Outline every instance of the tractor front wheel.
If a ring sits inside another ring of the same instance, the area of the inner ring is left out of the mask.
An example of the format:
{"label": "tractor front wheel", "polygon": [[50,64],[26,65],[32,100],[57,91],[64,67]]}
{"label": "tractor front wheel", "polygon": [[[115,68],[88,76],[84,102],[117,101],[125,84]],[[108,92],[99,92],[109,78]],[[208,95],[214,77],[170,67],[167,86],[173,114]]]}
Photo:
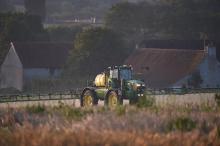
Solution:
{"label": "tractor front wheel", "polygon": [[115,91],[110,91],[107,95],[105,99],[105,106],[106,106],[110,108],[114,108],[118,105],[122,103],[121,102],[120,99],[118,95]]}

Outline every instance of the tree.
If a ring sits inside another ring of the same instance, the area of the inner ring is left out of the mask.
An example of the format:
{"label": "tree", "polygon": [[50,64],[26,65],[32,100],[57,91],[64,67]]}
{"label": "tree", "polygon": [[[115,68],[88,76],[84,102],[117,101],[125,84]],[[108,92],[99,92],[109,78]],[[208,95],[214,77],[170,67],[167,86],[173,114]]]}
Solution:
{"label": "tree", "polygon": [[1,62],[4,58],[9,48],[9,43],[15,41],[43,41],[48,40],[48,36],[45,30],[44,29],[40,19],[38,16],[30,16],[25,14],[19,13],[0,13],[0,60]]}
{"label": "tree", "polygon": [[156,14],[156,10],[155,5],[153,5],[147,2],[136,3],[122,2],[124,3],[119,3],[115,5],[111,8],[106,16],[106,26],[116,31],[121,33],[126,38],[128,42],[133,42],[133,46],[134,45],[138,43],[145,37],[152,37],[154,34],[156,27],[156,18],[157,20]]}
{"label": "tree", "polygon": [[220,1],[218,0],[161,0],[152,4],[148,2],[130,3],[126,2],[117,4],[112,7],[106,17],[106,26],[115,30],[122,33],[129,42],[133,41],[138,44],[143,39],[204,39],[203,36],[207,36],[208,39],[217,40],[218,42],[220,35]]}
{"label": "tree", "polygon": [[83,27],[81,26],[79,26],[65,27],[57,26],[59,27],[55,26],[56,27],[52,26],[47,28],[47,32],[49,33],[50,41],[62,41],[62,42],[75,40],[76,35],[80,32],[81,32]]}
{"label": "tree", "polygon": [[0,13],[3,12],[8,12],[13,10],[13,6],[11,4],[9,0],[0,0]]}
{"label": "tree", "polygon": [[2,64],[4,60],[8,50],[9,50],[9,43],[4,36],[0,36],[0,64]]}
{"label": "tree", "polygon": [[125,56],[127,55],[127,51],[124,46],[123,42],[120,38],[116,33],[109,29],[103,28],[91,28],[85,30],[77,36],[74,42],[74,48],[72,51],[68,61],[67,66],[65,71],[66,75],[87,76],[93,75],[96,74],[109,66],[120,64],[124,61]]}
{"label": "tree", "polygon": [[41,17],[41,20],[45,20],[46,14],[46,0],[24,0],[25,3],[26,13],[30,15],[36,15]]}
{"label": "tree", "polygon": [[211,0],[213,1],[207,0],[165,0],[167,1],[162,0],[168,9],[164,9],[162,18],[160,21],[162,27],[165,31],[166,33],[173,34],[174,38],[185,39],[201,39],[201,35],[205,35],[210,39],[218,39],[220,34],[219,32],[220,30],[219,26],[220,24],[220,1],[216,0]]}
{"label": "tree", "polygon": [[0,14],[0,36],[3,36],[7,39],[5,40],[16,41],[32,41],[39,40],[37,41],[48,40],[47,35],[44,29],[41,21],[39,17],[37,16],[31,16],[26,14],[20,13],[3,13],[5,14]]}
{"label": "tree", "polygon": [[83,19],[88,19],[91,17],[96,17],[98,20],[103,19],[104,16],[112,4],[118,3],[120,1],[124,1],[122,0],[47,0],[47,16],[53,19],[76,19],[74,18]]}

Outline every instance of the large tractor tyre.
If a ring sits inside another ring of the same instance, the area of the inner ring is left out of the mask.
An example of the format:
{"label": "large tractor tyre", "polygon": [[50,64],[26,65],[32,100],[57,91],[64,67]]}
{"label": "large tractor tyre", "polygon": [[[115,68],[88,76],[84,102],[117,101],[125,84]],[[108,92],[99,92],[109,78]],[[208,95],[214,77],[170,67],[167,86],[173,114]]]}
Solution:
{"label": "large tractor tyre", "polygon": [[118,105],[122,104],[123,102],[116,92],[114,91],[110,91],[107,95],[104,102],[105,106],[110,108],[114,108]]}
{"label": "large tractor tyre", "polygon": [[95,94],[95,92],[89,89],[87,89],[84,91],[83,92],[80,99],[80,103],[81,107],[90,107],[94,106],[98,104],[98,100]]}

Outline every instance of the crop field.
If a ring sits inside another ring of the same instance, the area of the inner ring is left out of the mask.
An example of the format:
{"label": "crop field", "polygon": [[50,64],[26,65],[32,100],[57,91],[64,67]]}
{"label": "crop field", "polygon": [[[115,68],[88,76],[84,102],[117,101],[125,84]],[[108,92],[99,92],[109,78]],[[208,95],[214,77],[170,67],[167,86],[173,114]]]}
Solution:
{"label": "crop field", "polygon": [[[128,105],[126,100],[124,105],[118,106],[114,109],[110,109],[101,105],[93,108],[80,108],[76,101],[72,100],[58,101],[47,101],[27,103],[20,103],[15,107],[16,103],[0,104],[0,146],[85,146],[150,146],[165,145],[169,146],[173,145],[184,146],[198,145],[199,146],[216,145],[216,146],[220,145],[220,107],[219,102],[211,103],[212,99],[214,99],[214,95],[210,94],[204,95],[193,95],[194,98],[200,97],[201,104],[195,103],[190,104],[185,102],[185,99],[189,99],[192,97],[183,97],[184,99],[178,99],[183,95],[176,96],[162,97],[153,98],[147,97],[136,105]],[[184,102],[180,105],[175,103],[179,100]],[[210,100],[206,98],[210,96]],[[49,104],[46,102],[52,102]],[[167,102],[169,100],[172,102]]]}

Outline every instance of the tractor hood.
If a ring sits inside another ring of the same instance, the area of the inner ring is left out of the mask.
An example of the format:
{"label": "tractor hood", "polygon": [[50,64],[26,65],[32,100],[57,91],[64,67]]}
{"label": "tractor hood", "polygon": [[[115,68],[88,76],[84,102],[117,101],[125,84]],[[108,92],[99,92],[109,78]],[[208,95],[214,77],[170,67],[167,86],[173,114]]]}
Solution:
{"label": "tractor hood", "polygon": [[143,81],[137,80],[129,80],[126,82],[133,84],[140,85],[141,86],[145,86],[145,83]]}
{"label": "tractor hood", "polygon": [[134,88],[132,89],[137,89],[139,87],[145,88],[145,83],[143,81],[137,80],[130,80],[126,81],[128,86],[130,86]]}

